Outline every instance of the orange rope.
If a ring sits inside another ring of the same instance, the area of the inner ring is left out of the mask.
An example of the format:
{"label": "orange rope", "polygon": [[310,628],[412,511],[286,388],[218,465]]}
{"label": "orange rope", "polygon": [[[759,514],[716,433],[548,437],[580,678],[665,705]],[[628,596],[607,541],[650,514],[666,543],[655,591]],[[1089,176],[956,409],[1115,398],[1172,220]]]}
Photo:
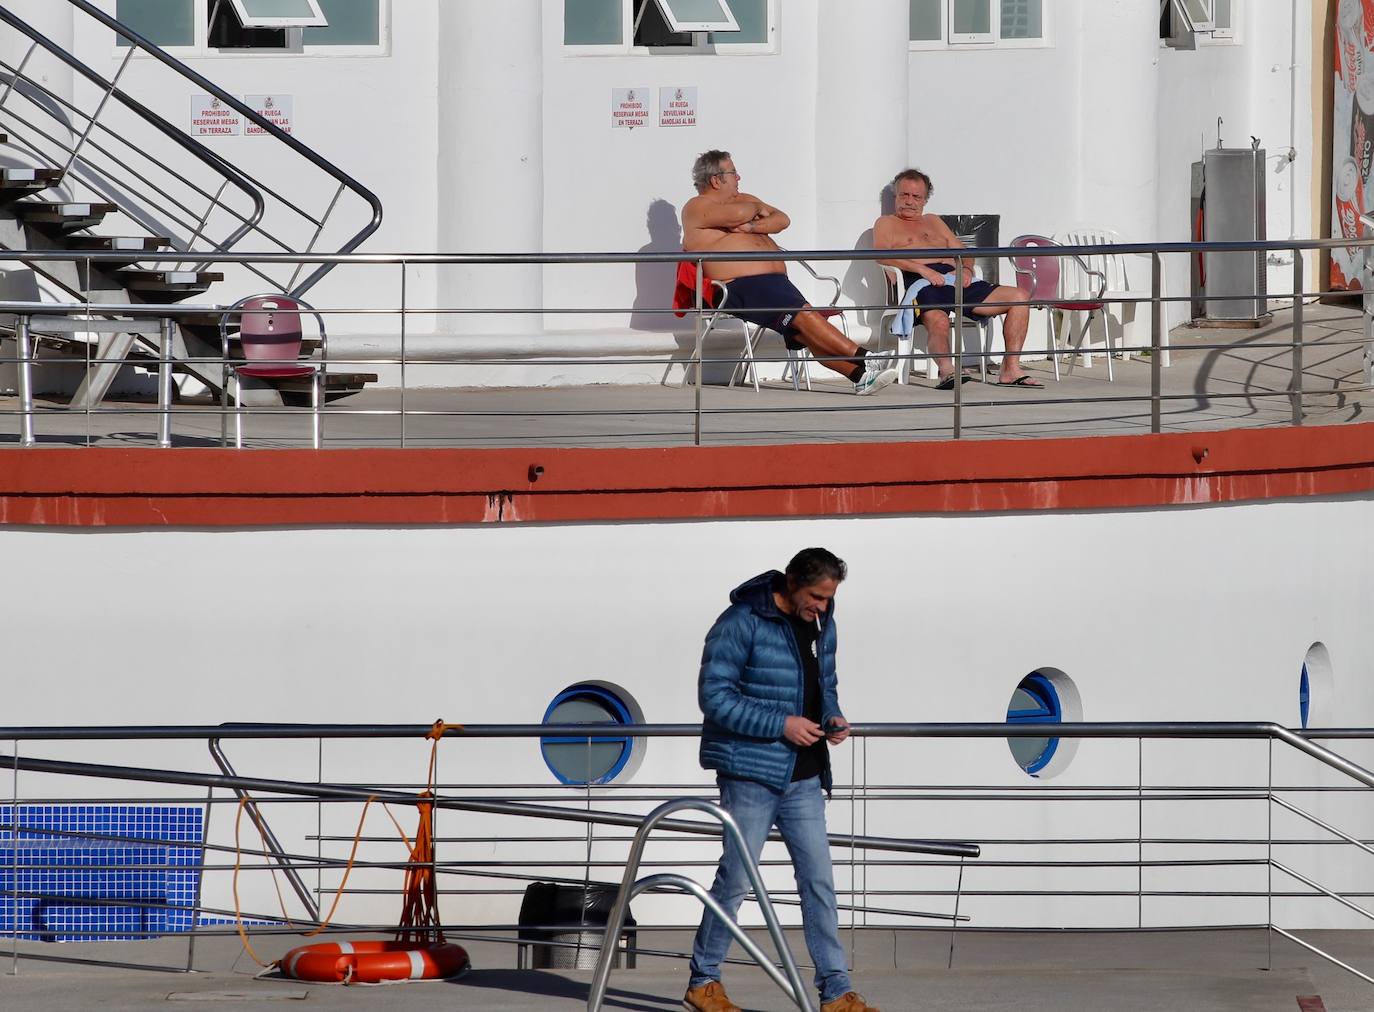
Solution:
{"label": "orange rope", "polygon": [[[428,767],[427,788],[420,796],[423,800],[417,804],[418,821],[413,843],[387,805],[382,805],[409,851],[403,888],[403,908],[396,936],[397,941],[420,943],[444,942],[438,906],[433,827],[433,799],[436,795],[437,751],[439,742],[450,729],[462,731],[462,724],[449,725],[440,719],[435,721],[424,738],[433,742]],[[235,824],[235,859],[232,883],[236,927],[245,950],[261,967],[272,967],[279,964],[262,962],[252,947],[243,920],[238,886],[242,859],[240,832],[243,812],[252,799],[246,792],[240,799]],[[368,812],[376,795],[366,799],[341,882],[329,910],[318,926],[303,937],[319,936],[330,926],[355,864]],[[288,914],[275,869],[270,869],[286,925],[294,927]],[[255,820],[265,855],[267,846],[263,827]]]}

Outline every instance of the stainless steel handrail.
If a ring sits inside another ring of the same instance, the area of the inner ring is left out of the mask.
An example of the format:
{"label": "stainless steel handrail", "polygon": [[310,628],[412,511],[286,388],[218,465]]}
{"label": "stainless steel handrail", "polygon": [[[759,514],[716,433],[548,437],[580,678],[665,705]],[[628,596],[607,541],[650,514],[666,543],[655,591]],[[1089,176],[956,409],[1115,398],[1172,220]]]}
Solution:
{"label": "stainless steel handrail", "polygon": [[[1151,304],[1150,345],[1117,349],[1151,352],[1149,393],[1129,391],[1119,395],[1054,397],[1048,394],[1034,399],[1037,405],[1149,403],[1150,431],[1161,431],[1161,407],[1168,403],[1206,398],[1217,401],[1289,398],[1295,406],[1292,424],[1301,424],[1304,397],[1332,391],[1325,387],[1304,389],[1301,384],[1302,321],[1295,316],[1292,339],[1245,342],[1249,350],[1274,349],[1292,354],[1295,381],[1233,391],[1175,393],[1162,391],[1163,304],[1186,299],[1141,298],[1116,300]],[[290,265],[402,267],[403,277],[410,267],[426,265],[551,265],[676,263],[682,253],[394,254],[346,254],[232,253],[179,253],[184,264]],[[399,364],[404,385],[407,365],[452,364],[453,359],[407,354],[407,318],[419,313],[443,316],[470,314],[534,315],[548,313],[579,315],[629,311],[626,307],[467,307],[407,305],[404,295],[400,307],[332,306],[320,310],[330,316],[400,318],[401,354],[350,357],[331,352],[329,364],[335,368]],[[734,358],[706,358],[698,341],[687,360],[670,354],[667,362],[696,368],[694,407],[640,408],[622,413],[629,415],[695,415],[694,436],[700,442],[702,415],[823,413],[860,411],[947,410],[947,402],[916,403],[874,400],[842,405],[813,403],[703,406],[701,398],[703,363],[733,363]],[[1374,240],[1316,239],[1273,242],[1118,244],[1107,246],[1043,247],[1042,255],[1075,255],[1105,251],[1116,253],[1150,252],[1157,268],[1160,254],[1167,252],[1290,250],[1315,250],[1353,245],[1374,246]],[[168,306],[129,306],[118,304],[33,304],[0,302],[0,312],[22,311],[102,313],[180,318],[184,315],[220,315],[224,310],[220,304],[187,304]],[[333,404],[323,413],[341,417],[401,416],[404,446],[406,417],[499,417],[505,414],[540,414],[527,408],[519,411],[410,409],[402,385],[400,408],[359,408]],[[762,259],[797,261],[804,259],[866,261],[901,256],[929,256],[941,251],[835,250],[822,252],[730,253],[712,256],[723,261],[756,261]],[[75,259],[72,254],[53,251],[0,251],[0,261],[23,260],[34,264]],[[507,354],[462,352],[464,363],[508,364],[530,358],[532,351]],[[181,366],[207,366],[200,372],[213,371],[224,362],[218,357],[179,356]],[[544,363],[632,361],[603,355],[578,358],[539,355]],[[1024,251],[1007,247],[960,251],[960,256],[1015,256]],[[82,263],[99,264],[121,259],[120,253],[81,254]],[[176,412],[185,417],[225,413],[189,404]],[[1323,336],[1324,348],[1370,343]],[[1189,347],[1201,351],[1228,348],[1230,344],[1191,341]],[[605,415],[607,408],[593,410],[548,412],[559,416]],[[1337,393],[1358,392],[1374,387],[1342,382]],[[709,308],[693,308],[698,336]],[[136,413],[126,409],[92,409],[87,415]],[[44,411],[21,407],[19,414],[30,422]],[[259,414],[291,414],[286,408],[252,408]],[[1047,352],[1055,357],[1075,354],[1073,350],[1053,348]],[[1295,304],[1316,293],[1294,291]],[[955,414],[964,403],[963,395],[955,391]],[[89,365],[106,364],[106,359],[87,357]],[[881,307],[860,305],[846,308],[847,312]],[[647,312],[669,314],[668,306]],[[956,437],[961,418],[955,417]]]}
{"label": "stainless steel handrail", "polygon": [[[644,891],[676,887],[695,896],[717,917],[754,960],[803,1012],[810,1012],[814,1009],[756,863],[750,854],[734,816],[719,805],[699,799],[688,799],[665,802],[649,813],[636,833],[627,856],[621,884],[610,912],[588,997],[587,1012],[600,1012],[614,959],[615,945],[625,922],[631,900]],[[672,813],[684,810],[698,811],[720,822],[728,847],[732,842],[743,857],[746,873],[770,935],[783,965],[782,974],[737,923],[700,884],[681,875],[663,874],[636,881],[644,849],[650,833]]]}
{"label": "stainless steel handrail", "polygon": [[[380,227],[384,213],[380,199],[367,188],[332,162],[252,109],[240,100],[87,0],[66,0],[70,5],[82,11],[184,78],[217,98],[352,192],[369,206],[372,218],[340,247],[340,253],[347,254],[355,250]],[[286,293],[299,299],[332,270],[332,264],[322,266]],[[218,158],[222,165],[229,164],[222,158]]]}
{"label": "stainless steel handrail", "polygon": [[[26,36],[102,90],[117,98],[121,105],[152,126],[165,137],[221,176],[231,181],[253,204],[253,213],[248,221],[240,225],[223,243],[226,249],[232,248],[258,225],[265,212],[265,202],[262,195],[244,175],[220,156],[129,95],[68,51],[4,7],[0,5],[0,21]],[[121,34],[131,34],[128,29],[101,12],[98,19],[112,22],[112,29]],[[72,6],[89,7],[83,0],[67,0]],[[151,44],[143,41],[144,48]]]}

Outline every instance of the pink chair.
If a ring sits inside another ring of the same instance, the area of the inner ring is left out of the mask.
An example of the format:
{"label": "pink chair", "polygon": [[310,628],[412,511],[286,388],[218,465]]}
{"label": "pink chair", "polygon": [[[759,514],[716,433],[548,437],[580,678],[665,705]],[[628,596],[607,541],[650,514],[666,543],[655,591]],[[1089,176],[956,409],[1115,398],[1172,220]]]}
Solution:
{"label": "pink chair", "polygon": [[[1059,338],[1064,314],[1087,313],[1080,325],[1071,325],[1069,345],[1077,353],[1093,321],[1102,326],[1100,332],[1107,348],[1108,379],[1112,380],[1112,349],[1109,330],[1102,314],[1104,303],[1101,298],[1106,286],[1106,278],[1102,272],[1091,269],[1080,257],[1069,255],[1084,276],[1094,276],[1099,280],[1096,291],[1083,297],[1083,292],[1066,298],[1061,291],[1061,273],[1060,256],[1030,253],[1012,257],[1017,285],[1028,292],[1034,307],[1047,310],[1047,348],[1053,361],[1056,380],[1060,379],[1059,364]],[[1058,243],[1044,236],[1029,234],[1013,238],[1010,247],[1030,250],[1046,247],[1059,247]],[[1072,373],[1073,362],[1071,357],[1069,369]]]}
{"label": "pink chair", "polygon": [[[234,391],[234,407],[236,447],[242,448],[242,379],[247,378],[267,381],[311,378],[312,444],[317,450],[320,446],[321,434],[320,407],[325,367],[301,360],[303,337],[301,315],[308,312],[315,317],[319,327],[321,351],[323,356],[326,337],[322,318],[314,309],[301,301],[284,296],[258,295],[239,300],[222,315],[220,325],[224,370],[223,392],[227,393],[231,378]],[[229,356],[229,322],[236,317],[239,321],[239,338],[243,357],[240,363],[231,363]]]}

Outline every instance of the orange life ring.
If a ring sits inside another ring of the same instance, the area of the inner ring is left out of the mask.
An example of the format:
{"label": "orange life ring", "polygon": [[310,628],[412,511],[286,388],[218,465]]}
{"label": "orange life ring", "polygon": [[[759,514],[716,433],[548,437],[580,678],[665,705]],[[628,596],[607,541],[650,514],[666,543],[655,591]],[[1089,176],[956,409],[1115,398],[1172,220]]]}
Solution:
{"label": "orange life ring", "polygon": [[307,945],[291,950],[280,961],[279,967],[287,977],[305,981],[329,983],[379,983],[410,980],[432,980],[453,978],[469,968],[468,954],[462,947],[448,943],[418,943],[378,941],[347,942],[343,941]]}

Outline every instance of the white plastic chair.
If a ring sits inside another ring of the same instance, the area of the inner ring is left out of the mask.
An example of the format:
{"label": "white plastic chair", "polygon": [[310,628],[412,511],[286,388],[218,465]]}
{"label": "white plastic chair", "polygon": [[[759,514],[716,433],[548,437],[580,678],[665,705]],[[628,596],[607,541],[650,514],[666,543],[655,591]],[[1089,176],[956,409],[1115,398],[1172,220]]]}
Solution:
{"label": "white plastic chair", "polygon": [[[963,327],[976,326],[978,333],[978,345],[982,353],[979,358],[981,377],[986,382],[988,364],[994,341],[993,317],[985,317],[976,323],[965,318],[957,329],[951,324],[951,345],[958,344],[961,362],[963,355]],[[884,276],[887,295],[886,305],[880,317],[879,328],[881,333],[889,333],[890,322],[903,310],[898,303],[903,292],[904,281],[901,269],[880,263]],[[917,314],[910,336],[897,337],[898,347],[899,383],[907,383],[914,353],[916,329],[924,329]],[[926,379],[935,380],[938,376],[938,367],[934,358],[926,358]],[[927,337],[926,352],[930,351]]]}
{"label": "white plastic chair", "polygon": [[[1151,298],[1149,258],[1142,254],[1121,254],[1104,252],[1081,257],[1090,271],[1100,272],[1106,279],[1106,289],[1101,297],[1108,305],[1105,315],[1108,332],[1113,328],[1113,306],[1116,312],[1115,327],[1120,348],[1141,348],[1149,346],[1149,327],[1151,311],[1149,302],[1121,301]],[[1121,236],[1113,229],[1096,225],[1074,225],[1053,237],[1063,245],[1106,246],[1122,243]],[[1066,269],[1063,283],[1071,288],[1065,293],[1069,297],[1086,293],[1090,287],[1088,280],[1080,276],[1083,286],[1081,290],[1072,289],[1073,278]],[[1161,365],[1169,366],[1168,329],[1166,325],[1162,332]],[[1167,297],[1162,274],[1160,297]],[[1135,257],[1135,263],[1128,266],[1126,257]],[[1084,356],[1085,364],[1090,364],[1090,357]]]}

